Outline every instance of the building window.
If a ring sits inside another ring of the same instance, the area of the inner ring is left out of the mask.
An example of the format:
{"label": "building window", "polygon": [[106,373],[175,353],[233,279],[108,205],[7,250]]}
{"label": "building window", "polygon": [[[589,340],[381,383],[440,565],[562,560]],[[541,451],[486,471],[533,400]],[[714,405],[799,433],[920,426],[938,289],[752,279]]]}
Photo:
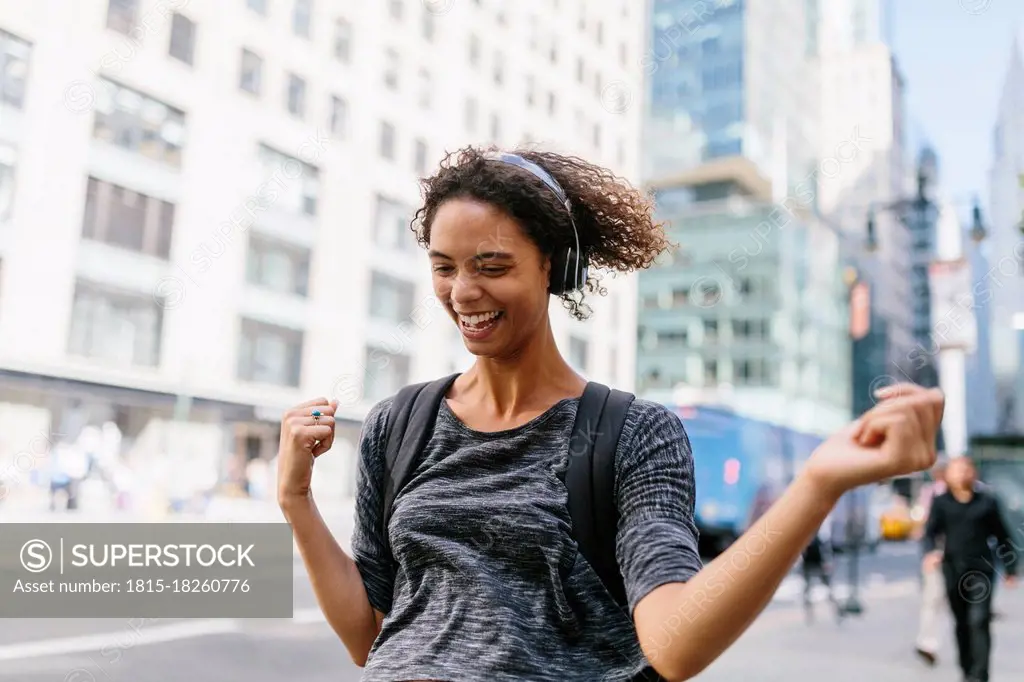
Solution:
{"label": "building window", "polygon": [[571,366],[581,372],[587,372],[588,348],[588,341],[571,335],[569,342],[569,355],[568,360]]}
{"label": "building window", "polygon": [[303,341],[304,334],[300,331],[243,318],[241,322],[241,332],[239,353],[238,380],[296,387],[300,385]]}
{"label": "building window", "polygon": [[718,364],[716,359],[706,359],[704,362],[704,377],[703,381],[704,385],[709,385],[713,386],[718,384]]}
{"label": "building window", "polygon": [[31,49],[31,44],[10,33],[0,30],[0,105],[5,104],[19,109],[23,106]]}
{"label": "building window", "polygon": [[688,336],[686,329],[679,330],[661,331],[657,332],[657,346],[676,347],[687,346]]}
{"label": "building window", "polygon": [[371,317],[394,322],[399,322],[409,319],[413,311],[416,287],[413,283],[373,271],[371,281],[370,308],[369,312]]}
{"label": "building window", "polygon": [[759,319],[757,320],[732,320],[734,338],[746,340],[749,339],[758,341],[767,339],[769,335],[769,320]]}
{"label": "building window", "polygon": [[183,15],[175,13],[172,20],[169,55],[189,65],[193,64],[196,27],[195,23]]}
{"label": "building window", "polygon": [[310,260],[310,249],[277,242],[263,237],[250,236],[247,263],[247,282],[279,293],[306,297],[308,293],[308,284]]}
{"label": "building window", "polygon": [[[10,221],[13,215],[14,193],[15,186],[14,167],[0,158],[0,227]],[[0,146],[0,154],[7,152],[9,148]],[[13,149],[9,152],[13,155]]]}
{"label": "building window", "polygon": [[88,180],[82,237],[164,259],[169,258],[173,228],[175,205],[90,176]]}
{"label": "building window", "polygon": [[717,320],[706,319],[703,321],[704,337],[705,344],[713,344],[717,342],[718,338],[718,324]]}
{"label": "building window", "polygon": [[399,83],[399,56],[396,50],[390,48],[386,52],[385,61],[384,83],[389,89],[394,90],[398,89]]}
{"label": "building window", "polygon": [[109,0],[107,14],[107,28],[129,35],[131,30],[135,27],[136,16],[138,11],[138,0]]}
{"label": "building window", "polygon": [[424,39],[431,43],[435,35],[435,31],[436,27],[434,14],[424,2],[424,9],[422,15],[422,24],[421,28]]}
{"label": "building window", "polygon": [[337,96],[332,96],[330,106],[329,129],[332,135],[339,137],[343,137],[347,129],[349,113],[347,101]]}
{"label": "building window", "polygon": [[414,169],[417,174],[423,176],[427,174],[427,155],[428,157],[427,143],[421,139],[417,139],[415,142],[414,157]]}
{"label": "building window", "polygon": [[380,126],[379,151],[381,157],[390,160],[394,160],[395,156],[395,138],[396,134],[394,126],[387,122],[382,121]]}
{"label": "building window", "polygon": [[470,133],[475,132],[477,119],[477,104],[475,98],[469,97],[465,101],[464,120],[465,126]]}
{"label": "building window", "polygon": [[107,362],[122,367],[154,367],[159,365],[161,345],[163,305],[151,294],[134,294],[80,280],[75,287],[69,337],[68,352],[73,355]]}
{"label": "building window", "polygon": [[267,0],[247,0],[247,4],[248,8],[261,15],[266,16],[267,12]]}
{"label": "building window", "polygon": [[409,383],[410,369],[410,358],[406,355],[388,352],[382,349],[367,346],[365,351],[364,374],[364,400],[375,403],[396,393]]}
{"label": "building window", "polygon": [[499,115],[496,113],[492,113],[490,121],[490,133],[491,141],[496,144],[500,142],[501,134],[501,121]]}
{"label": "building window", "polygon": [[308,38],[311,36],[310,32],[312,8],[312,0],[294,0],[292,20],[292,27],[295,35]]}
{"label": "building window", "polygon": [[399,21],[402,19],[403,11],[403,4],[402,0],[389,0],[389,11],[392,19]]}
{"label": "building window", "polygon": [[345,19],[335,19],[334,30],[333,53],[335,59],[344,62],[348,62],[351,57],[351,51],[352,33],[351,24]]}
{"label": "building window", "polygon": [[[258,152],[259,161],[267,189],[265,198],[262,191],[258,192],[258,200],[266,207],[272,206],[291,213],[315,216],[318,210],[319,182],[319,168],[278,151],[264,144],[260,144]],[[295,168],[300,170],[297,178],[294,172]],[[281,177],[287,178],[282,182]]]}
{"label": "building window", "polygon": [[493,77],[495,84],[501,86],[504,82],[504,60],[501,53],[496,53],[493,68]]}
{"label": "building window", "polygon": [[94,138],[113,144],[151,159],[176,167],[180,165],[185,133],[185,113],[153,98],[103,78],[97,80],[96,89],[94,127],[93,134]]}
{"label": "building window", "polygon": [[288,74],[287,103],[287,110],[294,116],[301,119],[305,116],[306,90],[306,84],[305,80],[294,74]]}
{"label": "building window", "polygon": [[419,70],[419,83],[418,104],[421,109],[429,109],[432,105],[432,81],[429,72],[425,69]]}
{"label": "building window", "polygon": [[739,385],[753,385],[751,386],[765,385],[771,378],[767,370],[767,363],[762,359],[753,359],[749,360],[742,360],[735,362],[735,383]]}
{"label": "building window", "polygon": [[262,58],[252,51],[243,48],[241,58],[241,63],[239,88],[257,96],[261,94],[261,79],[263,62]]}
{"label": "building window", "polygon": [[414,210],[405,205],[378,195],[377,200],[374,231],[375,241],[379,246],[389,249],[405,251],[414,251],[417,246],[411,228],[411,220]]}

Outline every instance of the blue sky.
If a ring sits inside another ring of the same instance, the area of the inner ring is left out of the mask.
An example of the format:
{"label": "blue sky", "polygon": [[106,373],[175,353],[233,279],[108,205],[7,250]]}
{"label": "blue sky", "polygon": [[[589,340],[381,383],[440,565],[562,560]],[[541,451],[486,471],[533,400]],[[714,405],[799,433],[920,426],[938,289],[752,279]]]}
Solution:
{"label": "blue sky", "polygon": [[938,152],[942,187],[956,200],[978,193],[984,202],[988,196],[987,176],[991,160],[991,141],[998,100],[1009,61],[1014,32],[1024,37],[1024,0],[892,0],[892,46],[905,80],[905,93],[911,144],[926,139]]}

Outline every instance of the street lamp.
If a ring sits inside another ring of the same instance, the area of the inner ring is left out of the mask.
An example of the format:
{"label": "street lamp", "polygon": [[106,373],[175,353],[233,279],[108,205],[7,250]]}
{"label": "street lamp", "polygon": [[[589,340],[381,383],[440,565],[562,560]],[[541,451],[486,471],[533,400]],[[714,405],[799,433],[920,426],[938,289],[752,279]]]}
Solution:
{"label": "street lamp", "polygon": [[[851,544],[851,554],[849,564],[849,579],[851,590],[847,600],[839,607],[844,615],[861,615],[864,609],[859,597],[859,558],[861,542],[861,533],[856,522],[856,490],[849,492],[848,512],[846,537]],[[867,515],[865,514],[865,524]]]}
{"label": "street lamp", "polygon": [[[849,310],[849,332],[851,359],[851,378],[855,386],[858,380],[857,363],[864,340],[871,328],[871,296],[869,284],[862,280],[856,267],[850,266],[843,269],[842,277],[847,290]],[[850,551],[849,576],[851,591],[846,601],[837,607],[841,615],[860,615],[864,610],[859,598],[859,582],[858,578],[861,535],[857,528],[857,502],[858,492],[855,490],[848,493],[848,514],[846,522],[846,548]],[[859,408],[855,403],[852,407],[855,415]],[[873,228],[873,216],[868,222]]]}

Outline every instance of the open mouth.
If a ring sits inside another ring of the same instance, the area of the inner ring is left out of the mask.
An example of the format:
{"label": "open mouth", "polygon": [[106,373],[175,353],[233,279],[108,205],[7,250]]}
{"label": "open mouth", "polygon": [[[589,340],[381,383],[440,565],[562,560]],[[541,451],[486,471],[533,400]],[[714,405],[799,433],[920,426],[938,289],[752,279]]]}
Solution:
{"label": "open mouth", "polygon": [[459,325],[464,334],[474,338],[478,338],[489,333],[497,325],[504,315],[503,311],[491,311],[489,312],[468,315],[458,314]]}

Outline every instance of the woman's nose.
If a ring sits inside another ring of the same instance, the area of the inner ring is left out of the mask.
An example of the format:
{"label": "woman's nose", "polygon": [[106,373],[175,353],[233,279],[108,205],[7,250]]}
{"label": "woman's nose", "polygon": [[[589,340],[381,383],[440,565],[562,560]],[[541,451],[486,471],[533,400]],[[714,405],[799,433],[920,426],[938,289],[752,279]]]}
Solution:
{"label": "woman's nose", "polygon": [[480,296],[482,290],[478,284],[475,276],[470,272],[462,271],[453,279],[451,295],[453,301],[458,302],[472,301]]}

